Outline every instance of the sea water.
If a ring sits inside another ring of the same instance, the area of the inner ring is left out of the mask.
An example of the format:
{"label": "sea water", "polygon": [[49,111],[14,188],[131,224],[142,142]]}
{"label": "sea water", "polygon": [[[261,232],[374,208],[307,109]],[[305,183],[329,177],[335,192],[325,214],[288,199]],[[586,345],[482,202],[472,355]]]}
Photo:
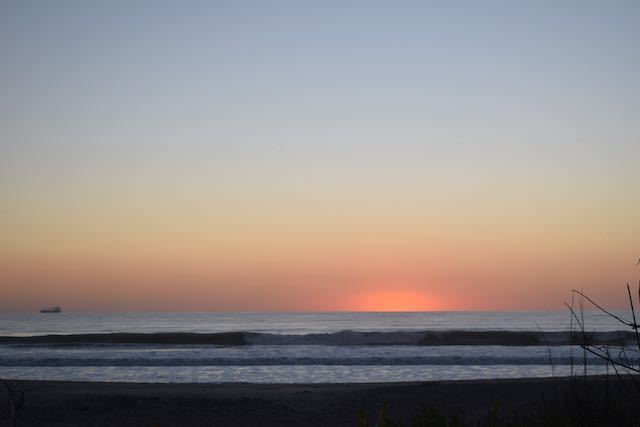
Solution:
{"label": "sea water", "polygon": [[[160,382],[334,383],[349,382],[384,382],[562,376],[581,372],[584,357],[588,358],[588,375],[605,373],[608,366],[576,345],[578,339],[568,331],[578,329],[568,312],[431,312],[391,313],[333,313],[79,313],[39,314],[0,313],[0,378],[53,380]],[[584,321],[589,331],[596,331],[595,339],[606,344],[633,339],[629,331],[619,334],[620,325],[607,316],[587,312]]]}

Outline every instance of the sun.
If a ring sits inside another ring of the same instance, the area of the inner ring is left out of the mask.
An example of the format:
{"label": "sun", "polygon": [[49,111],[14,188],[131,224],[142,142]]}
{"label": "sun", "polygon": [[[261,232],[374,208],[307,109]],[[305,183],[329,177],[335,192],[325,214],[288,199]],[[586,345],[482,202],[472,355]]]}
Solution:
{"label": "sun", "polygon": [[436,305],[433,300],[429,298],[422,292],[410,290],[378,290],[374,291],[364,292],[354,298],[352,305],[355,311],[397,312],[410,311],[427,311],[434,310]]}

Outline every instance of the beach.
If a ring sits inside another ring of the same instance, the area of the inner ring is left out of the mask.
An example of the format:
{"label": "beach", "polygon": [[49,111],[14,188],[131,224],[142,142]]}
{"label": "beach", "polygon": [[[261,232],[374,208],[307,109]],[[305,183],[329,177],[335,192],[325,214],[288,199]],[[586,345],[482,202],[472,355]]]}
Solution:
{"label": "beach", "polygon": [[[434,408],[431,416],[460,417],[466,426],[482,425],[494,415],[498,421],[493,427],[507,426],[510,421],[528,420],[528,427],[551,425],[640,426],[636,393],[629,394],[616,378],[610,365],[570,343],[576,338],[567,330],[566,313],[453,312],[449,313],[67,313],[51,318],[25,314],[0,314],[0,377],[24,392],[24,404],[17,413],[17,426],[360,426],[363,418],[368,426],[375,426],[384,407],[388,426],[412,426],[413,417],[422,416],[421,408]],[[631,349],[634,337],[602,318],[590,318],[590,324],[598,330],[591,338],[605,344],[622,337]],[[0,390],[0,407],[7,402],[5,390]]]}
{"label": "beach", "polygon": [[275,427],[640,427],[640,48],[640,1],[404,1],[0,1],[0,427],[185,426]]}
{"label": "beach", "polygon": [[[52,381],[22,381],[25,393],[24,406],[18,412],[17,421],[20,426],[269,426],[357,426],[361,409],[373,426],[382,408],[386,405],[388,418],[410,425],[410,421],[423,404],[435,408],[442,414],[463,414],[468,426],[486,418],[493,408],[497,408],[498,419],[504,420],[538,414],[559,403],[557,398],[568,390],[569,382],[567,378],[539,379],[450,381],[401,383],[339,384],[175,384],[74,382]],[[595,403],[589,407],[601,412],[602,408],[598,406],[605,391],[620,405],[632,405],[615,377],[590,377],[588,390]]]}

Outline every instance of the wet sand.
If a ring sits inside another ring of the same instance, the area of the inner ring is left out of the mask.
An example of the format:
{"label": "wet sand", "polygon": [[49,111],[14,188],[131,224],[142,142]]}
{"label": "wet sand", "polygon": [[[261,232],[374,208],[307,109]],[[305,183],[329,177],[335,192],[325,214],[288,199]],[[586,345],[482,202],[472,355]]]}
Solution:
{"label": "wet sand", "polygon": [[[518,379],[409,383],[344,384],[158,384],[39,381],[22,381],[25,391],[25,403],[17,418],[19,426],[273,426],[357,426],[359,409],[365,412],[371,422],[376,419],[382,407],[386,404],[388,416],[396,420],[402,420],[407,424],[423,403],[429,405],[444,413],[458,413],[463,410],[467,420],[475,426],[475,421],[486,417],[490,409],[497,404],[501,419],[541,410],[554,392],[568,387],[568,379]],[[590,390],[605,390],[607,378],[590,378]],[[609,391],[621,391],[615,378],[609,378]]]}

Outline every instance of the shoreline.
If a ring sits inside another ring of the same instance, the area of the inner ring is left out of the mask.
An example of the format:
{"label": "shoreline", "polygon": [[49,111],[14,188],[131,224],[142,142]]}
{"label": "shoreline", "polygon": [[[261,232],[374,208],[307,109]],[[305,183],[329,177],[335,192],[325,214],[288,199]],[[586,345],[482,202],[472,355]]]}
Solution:
{"label": "shoreline", "polygon": [[[58,381],[6,381],[23,384],[25,395],[25,405],[17,414],[18,426],[82,426],[86,425],[101,426],[117,425],[126,426],[201,426],[285,426],[358,426],[359,410],[371,421],[376,420],[385,405],[390,419],[403,421],[407,425],[423,404],[427,405],[446,415],[464,413],[464,417],[470,425],[485,418],[493,407],[497,407],[499,416],[504,419],[537,412],[554,400],[550,396],[561,395],[569,389],[571,378],[537,378],[385,383],[299,384],[205,383],[126,383]],[[590,393],[601,394],[604,390],[624,399],[624,390],[615,377],[593,376],[588,378]]]}

